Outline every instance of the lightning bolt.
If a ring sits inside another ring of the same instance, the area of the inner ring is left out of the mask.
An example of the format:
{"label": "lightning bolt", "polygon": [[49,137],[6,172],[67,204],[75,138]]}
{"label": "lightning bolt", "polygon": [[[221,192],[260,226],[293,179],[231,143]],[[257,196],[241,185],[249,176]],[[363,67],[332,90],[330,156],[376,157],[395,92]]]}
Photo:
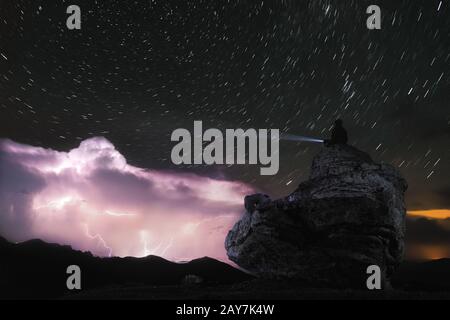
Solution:
{"label": "lightning bolt", "polygon": [[165,255],[165,254],[170,247],[172,247],[173,243],[173,237],[171,237],[168,244],[163,250],[161,254],[161,256]]}
{"label": "lightning bolt", "polygon": [[106,210],[104,213],[111,216],[121,217],[122,216],[135,216],[135,214],[133,213],[127,213],[115,212],[110,210]]}
{"label": "lightning bolt", "polygon": [[141,231],[141,241],[143,244],[144,249],[143,250],[143,256],[153,255],[164,256],[169,248],[172,247],[173,243],[173,238],[172,236],[163,249],[163,246],[166,241],[165,240],[161,240],[157,245],[152,248],[149,248],[147,233],[146,231]]}
{"label": "lightning bolt", "polygon": [[82,202],[82,200],[72,196],[66,196],[59,198],[51,200],[53,201],[49,201],[45,204],[39,205],[34,204],[32,209],[38,210],[45,209],[49,209],[60,210],[64,209],[66,205],[71,204],[77,203],[78,202]]}
{"label": "lightning bolt", "polygon": [[97,240],[107,251],[108,249],[108,257],[111,257],[112,255],[112,248],[108,246],[106,242],[100,234],[98,234],[92,235],[89,230],[89,227],[86,223],[85,225],[84,223],[86,236],[90,238],[90,239]]}

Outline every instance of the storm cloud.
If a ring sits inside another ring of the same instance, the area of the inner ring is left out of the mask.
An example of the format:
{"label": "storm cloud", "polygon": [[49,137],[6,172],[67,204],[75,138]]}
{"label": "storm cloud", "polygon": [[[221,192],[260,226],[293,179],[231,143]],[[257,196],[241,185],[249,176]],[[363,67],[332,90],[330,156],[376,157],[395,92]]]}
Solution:
{"label": "storm cloud", "polygon": [[242,212],[243,196],[252,191],[251,187],[239,181],[218,180],[193,174],[143,169],[128,164],[124,156],[117,151],[112,143],[100,136],[82,141],[78,147],[66,153],[18,143],[5,139],[0,141],[0,234],[12,241],[22,241],[34,238],[72,245],[75,249],[88,250],[99,256],[142,256],[152,254],[159,255],[172,260],[185,260],[205,256],[226,260],[223,244],[226,233]]}

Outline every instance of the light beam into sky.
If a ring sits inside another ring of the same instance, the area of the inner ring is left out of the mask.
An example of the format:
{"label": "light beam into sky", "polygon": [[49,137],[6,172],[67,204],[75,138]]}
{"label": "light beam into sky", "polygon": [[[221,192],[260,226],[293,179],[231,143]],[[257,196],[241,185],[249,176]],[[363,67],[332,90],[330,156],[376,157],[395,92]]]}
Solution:
{"label": "light beam into sky", "polygon": [[290,134],[283,133],[280,137],[280,140],[294,141],[301,142],[306,142],[323,143],[324,141],[323,139],[319,139],[308,137]]}

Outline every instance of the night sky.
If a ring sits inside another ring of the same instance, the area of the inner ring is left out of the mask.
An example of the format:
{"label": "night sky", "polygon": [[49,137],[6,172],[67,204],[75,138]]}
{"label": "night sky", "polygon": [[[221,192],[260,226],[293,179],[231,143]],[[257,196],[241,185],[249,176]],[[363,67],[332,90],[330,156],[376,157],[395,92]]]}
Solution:
{"label": "night sky", "polygon": [[[192,129],[194,120],[202,120],[204,128],[277,128],[284,132],[320,138],[329,136],[332,122],[340,116],[349,133],[350,143],[367,152],[377,161],[390,163],[399,168],[408,181],[407,208],[412,209],[450,209],[450,75],[450,18],[448,1],[431,0],[397,1],[326,0],[294,1],[106,1],[2,0],[0,7],[0,136],[19,143],[67,152],[89,137],[104,136],[133,166],[177,173],[189,173],[230,181],[241,181],[276,198],[287,194],[308,177],[311,159],[323,146],[310,143],[280,142],[280,171],[275,176],[259,176],[259,165],[209,166],[175,166],[169,158],[174,143],[169,140],[171,132],[178,127]],[[71,4],[80,5],[82,14],[82,30],[69,31],[66,26],[66,7]],[[382,30],[368,30],[366,9],[371,3],[381,6]]]}

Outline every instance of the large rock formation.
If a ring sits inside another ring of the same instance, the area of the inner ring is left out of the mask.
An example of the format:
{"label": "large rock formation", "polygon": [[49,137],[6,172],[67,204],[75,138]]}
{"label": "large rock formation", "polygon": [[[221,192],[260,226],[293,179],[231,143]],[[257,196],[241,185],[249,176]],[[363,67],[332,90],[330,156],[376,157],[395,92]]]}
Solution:
{"label": "large rock formation", "polygon": [[335,145],[324,148],[313,160],[310,179],[304,182],[291,194],[284,198],[273,201],[266,195],[260,194],[245,197],[246,212],[241,220],[237,222],[227,236],[225,244],[229,258],[240,266],[256,276],[264,278],[295,278],[314,285],[340,287],[365,287],[368,275],[365,271],[369,265],[377,265],[381,268],[384,284],[402,259],[404,249],[405,217],[404,194],[408,184],[391,165],[374,163],[368,154],[346,145]]}

